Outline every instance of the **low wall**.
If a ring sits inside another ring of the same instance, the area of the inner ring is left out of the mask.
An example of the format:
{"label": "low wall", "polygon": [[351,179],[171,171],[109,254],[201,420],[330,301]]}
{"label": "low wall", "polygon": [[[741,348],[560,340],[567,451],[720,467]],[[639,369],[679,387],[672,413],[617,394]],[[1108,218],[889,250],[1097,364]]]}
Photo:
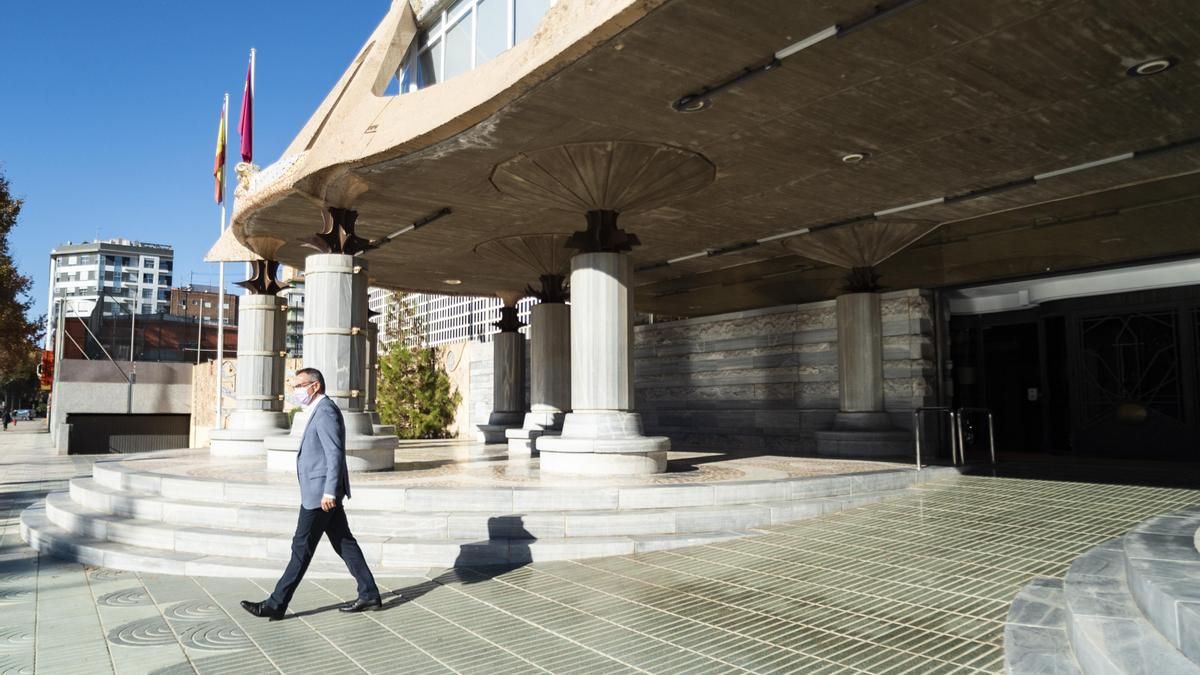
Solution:
{"label": "low wall", "polygon": [[[839,403],[836,311],[834,300],[697,318],[635,327],[635,399],[647,434],[670,436],[675,449],[740,449],[789,454],[808,454],[814,451],[813,431],[829,428]],[[912,409],[934,402],[935,373],[931,295],[926,292],[909,290],[882,294],[885,406],[897,427],[910,428]],[[460,430],[460,437],[474,437],[474,425],[486,422],[492,406],[492,345],[473,341],[466,346],[470,375],[464,397],[469,423]]]}
{"label": "low wall", "polygon": [[[740,449],[806,455],[814,451],[813,431],[829,428],[839,405],[837,334],[835,301],[822,301],[635,327],[635,375],[636,405],[648,434],[669,436],[675,449]],[[882,294],[882,305],[885,407],[897,427],[911,428],[911,410],[933,403],[935,380],[931,295],[917,289]]]}
{"label": "low wall", "polygon": [[[68,453],[67,415],[72,414],[192,414],[192,364],[141,362],[116,364],[107,360],[66,359],[59,362],[50,421],[52,439],[61,454]],[[135,373],[134,382],[131,386],[121,371]]]}
{"label": "low wall", "polygon": [[[483,434],[478,429],[478,425],[487,424],[493,407],[493,374],[494,348],[491,342],[472,341],[467,343],[466,354],[469,358],[469,385],[463,395],[469,416],[467,424],[455,424],[458,430],[457,437],[483,441]],[[525,389],[524,398],[526,411],[529,407],[530,361],[530,353],[528,340],[526,340],[525,369]]]}

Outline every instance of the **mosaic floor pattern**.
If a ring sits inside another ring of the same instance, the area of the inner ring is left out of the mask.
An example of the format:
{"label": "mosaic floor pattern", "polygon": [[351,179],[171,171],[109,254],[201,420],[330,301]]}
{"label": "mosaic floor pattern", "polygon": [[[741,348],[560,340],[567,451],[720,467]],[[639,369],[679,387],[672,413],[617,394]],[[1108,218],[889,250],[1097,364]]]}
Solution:
{"label": "mosaic floor pattern", "polygon": [[35,436],[5,435],[0,446],[0,673],[156,672],[175,673],[283,672],[641,673],[945,673],[1002,671],[1002,627],[1009,601],[1034,576],[1062,576],[1073,557],[1150,516],[1200,502],[1200,490],[965,476],[922,486],[903,497],[825,517],[770,528],[763,536],[667,552],[573,562],[539,563],[504,571],[462,570],[424,578],[380,580],[387,590],[384,611],[343,617],[335,607],[355,594],[352,580],[304,582],[294,601],[290,619],[271,623],[253,619],[238,608],[239,599],[262,599],[270,590],[265,582],[232,578],[184,578],[92,568],[39,556],[21,543],[16,524],[21,509],[68,478],[91,471],[87,459],[48,457]]}

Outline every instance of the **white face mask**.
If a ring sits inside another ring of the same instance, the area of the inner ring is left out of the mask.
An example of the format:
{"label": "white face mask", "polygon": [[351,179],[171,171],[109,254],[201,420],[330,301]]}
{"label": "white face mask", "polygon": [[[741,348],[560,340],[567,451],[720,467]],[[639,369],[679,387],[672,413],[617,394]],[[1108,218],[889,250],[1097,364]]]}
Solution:
{"label": "white face mask", "polygon": [[315,397],[315,393],[310,392],[312,382],[308,385],[295,387],[292,394],[289,396],[289,400],[295,404],[304,407],[309,406]]}

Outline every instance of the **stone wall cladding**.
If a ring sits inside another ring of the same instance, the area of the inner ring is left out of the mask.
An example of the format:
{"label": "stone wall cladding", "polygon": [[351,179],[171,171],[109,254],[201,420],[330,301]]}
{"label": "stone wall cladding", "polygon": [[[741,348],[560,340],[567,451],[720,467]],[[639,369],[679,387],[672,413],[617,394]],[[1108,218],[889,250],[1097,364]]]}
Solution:
{"label": "stone wall cladding", "polygon": [[[782,454],[806,454],[814,452],[813,431],[829,428],[839,404],[838,361],[835,302],[800,304],[635,327],[635,397],[647,435],[669,435],[674,449],[741,449]],[[897,427],[906,428],[911,425],[911,409],[932,403],[935,377],[931,296],[925,291],[908,290],[883,294],[882,301],[885,406]],[[486,423],[491,410],[492,347],[486,343],[473,343],[468,351],[470,425],[459,425],[460,437],[474,437],[474,425]]]}
{"label": "stone wall cladding", "polygon": [[[839,395],[835,302],[802,304],[635,327],[636,404],[648,434],[670,436],[675,449],[739,449],[805,455],[814,451],[813,431],[828,428],[838,407]],[[916,289],[882,294],[885,408],[892,414],[897,427],[909,427],[912,409],[932,403],[935,377],[931,294]]]}
{"label": "stone wall cladding", "polygon": [[[493,373],[494,351],[492,343],[472,341],[464,351],[463,358],[468,361],[468,391],[464,393],[464,404],[469,408],[469,419],[467,424],[463,424],[456,419],[456,434],[458,438],[481,440],[483,435],[477,429],[477,425],[486,425],[493,410]],[[525,356],[524,397],[526,411],[529,405],[530,369],[530,356],[529,344],[527,339]]]}

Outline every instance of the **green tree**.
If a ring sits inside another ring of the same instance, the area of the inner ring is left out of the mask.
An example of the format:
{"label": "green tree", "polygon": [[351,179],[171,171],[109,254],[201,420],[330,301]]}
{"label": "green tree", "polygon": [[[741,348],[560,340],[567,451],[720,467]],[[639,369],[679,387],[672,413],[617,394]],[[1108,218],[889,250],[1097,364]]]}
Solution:
{"label": "green tree", "polygon": [[42,336],[42,321],[41,317],[31,320],[28,315],[33,303],[30,293],[32,282],[30,278],[20,274],[10,254],[9,234],[16,225],[22,204],[21,200],[12,196],[7,178],[0,173],[0,381],[8,381],[19,377]]}
{"label": "green tree", "polygon": [[449,376],[438,361],[438,349],[426,345],[424,329],[399,292],[394,294],[384,318],[381,334],[389,338],[380,355],[376,402],[383,424],[394,424],[399,438],[414,439],[448,438],[462,394],[453,389]]}
{"label": "green tree", "polygon": [[39,391],[39,380],[37,373],[41,352],[31,350],[24,355],[11,370],[0,372],[0,402],[10,410],[28,407],[36,408],[42,397]]}

